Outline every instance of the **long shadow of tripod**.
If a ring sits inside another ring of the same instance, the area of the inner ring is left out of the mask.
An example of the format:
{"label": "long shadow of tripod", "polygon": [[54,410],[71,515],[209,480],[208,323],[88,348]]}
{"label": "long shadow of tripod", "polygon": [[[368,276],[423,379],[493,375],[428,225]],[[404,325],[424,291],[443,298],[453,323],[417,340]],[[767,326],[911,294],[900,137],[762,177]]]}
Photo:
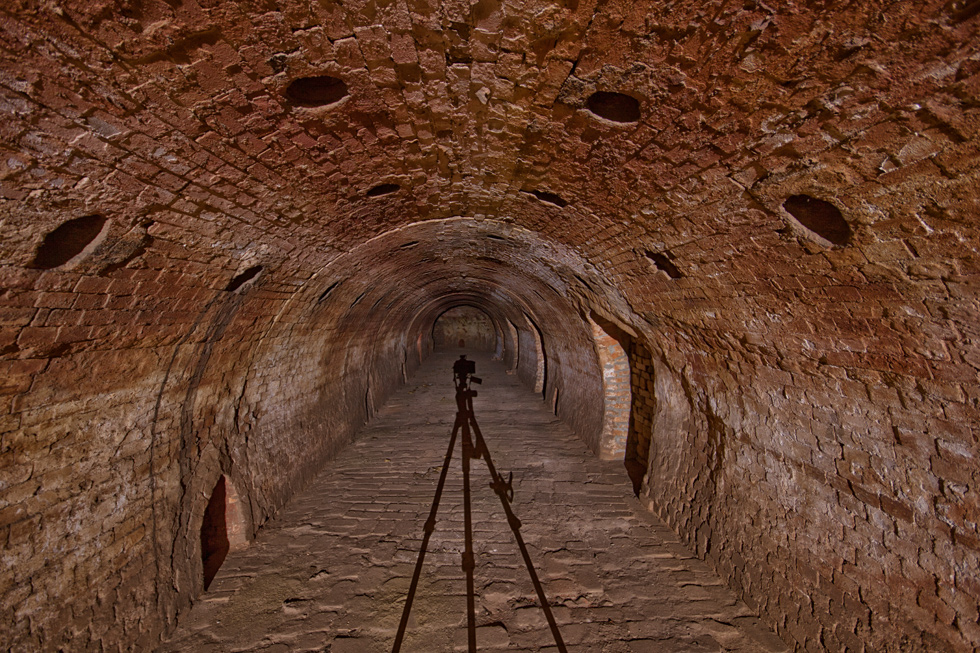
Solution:
{"label": "long shadow of tripod", "polygon": [[475,560],[473,548],[470,473],[470,460],[483,458],[492,478],[490,486],[500,499],[510,527],[515,537],[540,603],[560,653],[568,653],[556,623],[542,585],[537,575],[520,531],[521,523],[510,507],[514,497],[511,472],[506,482],[496,469],[473,412],[473,399],[478,393],[470,388],[471,383],[482,384],[481,379],[475,377],[475,363],[462,356],[453,366],[456,394],[457,414],[431,509],[423,528],[424,534],[412,580],[391,653],[399,653],[403,641],[430,537],[435,529],[436,517],[449,466],[451,462],[457,437],[462,433],[462,458],[465,546],[461,565],[466,574],[468,647],[471,653],[477,651],[476,634],[475,584],[474,578]]}

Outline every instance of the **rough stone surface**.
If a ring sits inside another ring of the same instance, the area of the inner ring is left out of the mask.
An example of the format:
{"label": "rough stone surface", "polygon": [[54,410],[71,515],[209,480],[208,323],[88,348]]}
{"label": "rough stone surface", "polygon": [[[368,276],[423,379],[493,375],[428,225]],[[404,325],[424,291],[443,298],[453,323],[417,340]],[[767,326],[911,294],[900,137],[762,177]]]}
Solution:
{"label": "rough stone surface", "polygon": [[433,345],[440,348],[455,347],[463,351],[480,351],[495,352],[498,342],[503,346],[502,338],[498,337],[498,333],[502,333],[499,325],[493,323],[487,314],[479,309],[465,306],[461,306],[448,310],[437,318],[432,333]]}
{"label": "rough stone surface", "polygon": [[[260,531],[248,551],[230,555],[210,589],[192,609],[160,652],[253,650],[390,652],[410,583],[455,416],[451,371],[455,351],[430,357],[406,386],[398,391],[340,455]],[[476,356],[483,382],[474,403],[476,417],[498,471],[513,475],[513,509],[568,650],[585,652],[788,651],[787,646],[761,623],[708,566],[692,556],[672,532],[634,499],[622,462],[602,462],[526,388],[486,356]],[[472,480],[478,650],[554,651],[556,646],[497,496],[489,489],[490,476],[482,460],[473,460]],[[466,586],[460,556],[464,546],[460,445],[458,441],[427,553],[402,651],[466,651]]]}
{"label": "rough stone surface", "polygon": [[238,491],[243,533],[249,538],[332,458],[430,351],[435,318],[456,306],[479,307],[499,329],[494,352],[597,454],[607,405],[590,320],[593,313],[630,335],[631,442],[650,443],[639,497],[796,650],[972,652],[980,646],[980,87],[980,6],[973,0],[806,2],[520,0],[347,2],[167,0],[9,1],[0,12],[0,649],[152,649],[202,590],[200,531],[209,495],[221,475]]}

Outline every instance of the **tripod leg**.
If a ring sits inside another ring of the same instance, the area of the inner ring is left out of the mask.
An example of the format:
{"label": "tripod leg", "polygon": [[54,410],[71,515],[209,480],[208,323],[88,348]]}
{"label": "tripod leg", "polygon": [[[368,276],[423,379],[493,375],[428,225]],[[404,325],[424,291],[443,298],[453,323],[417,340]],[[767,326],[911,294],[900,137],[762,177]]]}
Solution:
{"label": "tripod leg", "polygon": [[465,418],[458,412],[438,482],[436,491],[429,515],[424,525],[424,534],[408,595],[405,604],[391,653],[399,653],[403,641],[420,576],[429,540],[434,530],[438,508],[458,433],[461,427],[465,428]]}
{"label": "tripod leg", "polygon": [[475,598],[475,585],[474,578],[475,560],[473,548],[472,517],[470,483],[470,458],[473,453],[473,449],[468,422],[464,421],[462,428],[463,433],[462,444],[463,489],[464,497],[464,520],[465,546],[462,563],[462,568],[466,574],[467,594],[467,616],[468,644],[470,653],[476,653]]}
{"label": "tripod leg", "polygon": [[[475,434],[477,450],[481,453],[491,475],[492,480],[491,484],[499,498],[525,563],[528,572],[537,594],[539,602],[548,622],[558,649],[559,653],[568,653],[553,615],[542,585],[536,573],[527,548],[520,531],[521,522],[511,508],[508,492],[512,492],[510,483],[505,483],[495,468],[488,448],[473,414],[470,412],[468,421]],[[469,429],[464,425],[464,432],[468,441]],[[464,444],[464,459],[466,449]]]}

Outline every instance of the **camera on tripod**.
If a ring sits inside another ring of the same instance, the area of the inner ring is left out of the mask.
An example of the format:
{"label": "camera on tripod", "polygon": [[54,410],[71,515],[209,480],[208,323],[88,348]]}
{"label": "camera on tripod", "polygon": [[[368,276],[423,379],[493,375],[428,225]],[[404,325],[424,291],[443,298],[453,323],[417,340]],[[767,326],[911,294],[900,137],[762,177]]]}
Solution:
{"label": "camera on tripod", "polygon": [[461,356],[454,366],[454,371],[458,376],[462,377],[475,374],[475,361],[466,360],[464,356]]}
{"label": "camera on tripod", "polygon": [[461,355],[459,359],[454,363],[453,367],[454,377],[462,383],[470,382],[478,384],[482,384],[482,379],[474,376],[475,372],[475,361],[471,361],[466,359],[465,355]]}

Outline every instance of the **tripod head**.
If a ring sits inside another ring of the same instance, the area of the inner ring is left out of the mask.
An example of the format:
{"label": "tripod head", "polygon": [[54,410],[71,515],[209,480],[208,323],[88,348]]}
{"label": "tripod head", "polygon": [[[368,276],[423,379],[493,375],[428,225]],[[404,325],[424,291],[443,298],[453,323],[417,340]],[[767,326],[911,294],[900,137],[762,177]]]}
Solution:
{"label": "tripod head", "polygon": [[466,355],[461,355],[459,359],[453,364],[454,381],[458,391],[464,391],[473,393],[469,396],[476,396],[476,391],[469,390],[469,383],[482,384],[482,379],[475,376],[475,361],[466,360]]}

